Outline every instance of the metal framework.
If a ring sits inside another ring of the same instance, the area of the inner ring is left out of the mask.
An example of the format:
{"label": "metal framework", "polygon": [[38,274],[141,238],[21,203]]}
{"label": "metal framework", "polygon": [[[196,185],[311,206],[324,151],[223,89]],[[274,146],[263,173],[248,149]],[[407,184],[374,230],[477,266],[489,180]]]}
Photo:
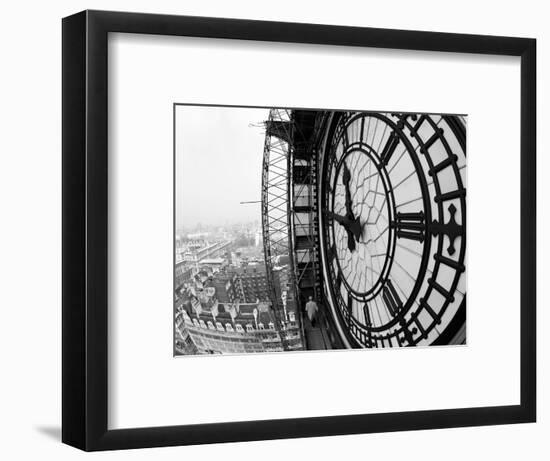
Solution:
{"label": "metal framework", "polygon": [[[270,109],[269,119],[265,122],[266,132],[263,155],[262,178],[262,219],[263,239],[267,279],[269,288],[274,304],[274,310],[279,322],[286,322],[282,315],[281,308],[282,300],[277,299],[274,281],[273,270],[277,263],[280,256],[290,256],[291,266],[290,277],[294,277],[294,269],[292,265],[292,249],[289,234],[289,204],[288,195],[290,150],[292,145],[293,133],[291,118],[291,111],[284,109]],[[293,280],[289,285],[294,287]]]}
{"label": "metal framework", "polygon": [[[318,178],[318,146],[327,121],[326,113],[322,111],[271,109],[266,125],[266,135],[264,147],[262,184],[262,210],[263,238],[269,288],[274,300],[276,295],[273,272],[279,256],[288,255],[291,267],[289,279],[293,297],[296,301],[299,313],[301,334],[305,341],[306,337],[302,319],[303,307],[310,295],[318,302],[322,298],[319,253],[317,184]],[[279,321],[284,321],[281,308],[277,309],[279,300],[274,305]],[[331,343],[336,345],[336,340],[329,333]]]}
{"label": "metal framework", "polygon": [[325,135],[329,112],[324,111],[296,110],[292,114],[292,118],[294,129],[293,147],[290,152],[289,200],[290,204],[289,222],[294,261],[296,288],[300,304],[304,306],[310,295],[318,304],[321,316],[320,327],[322,345],[313,338],[308,338],[308,348],[340,348],[341,344],[332,317],[328,314],[327,307],[323,302],[322,278],[320,269],[318,208],[319,150]]}
{"label": "metal framework", "polygon": [[303,303],[309,295],[318,300],[320,296],[320,290],[317,223],[317,149],[318,133],[324,119],[322,112],[312,111],[294,111],[292,115],[295,128],[295,136],[290,161],[289,201],[291,206],[290,223],[291,241],[294,249],[293,253],[297,288],[301,296]]}

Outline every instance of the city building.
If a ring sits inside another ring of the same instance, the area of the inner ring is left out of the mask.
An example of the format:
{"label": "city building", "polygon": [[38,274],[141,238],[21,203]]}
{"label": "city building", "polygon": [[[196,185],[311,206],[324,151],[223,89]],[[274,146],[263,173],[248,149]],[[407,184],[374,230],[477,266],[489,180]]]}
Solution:
{"label": "city building", "polygon": [[229,353],[270,352],[289,350],[303,350],[305,346],[299,312],[291,287],[289,257],[283,255],[277,258],[277,265],[273,267],[273,276],[269,282],[262,246],[256,246],[253,237],[259,235],[257,230],[238,227],[232,232],[228,232],[229,239],[212,244],[200,239],[192,240],[179,239],[176,243],[177,248],[175,314],[175,355]]}
{"label": "city building", "polygon": [[271,297],[269,292],[269,288],[267,284],[266,269],[265,264],[258,263],[237,267],[232,267],[228,268],[228,273],[234,276],[233,281],[235,285],[235,290],[241,302],[246,303],[256,302],[257,300],[264,301],[271,301]]}
{"label": "city building", "polygon": [[202,240],[197,240],[183,241],[180,239],[176,241],[176,258],[184,261],[191,265],[198,266],[204,260],[208,260],[214,258],[218,258],[225,255],[230,249],[232,244],[232,240],[225,240],[212,243]]}
{"label": "city building", "polygon": [[175,270],[175,293],[179,292],[183,287],[184,283],[188,282],[193,276],[193,267],[189,265],[183,260],[176,263]]}
{"label": "city building", "polygon": [[214,272],[218,272],[223,266],[227,265],[227,263],[226,259],[219,257],[217,258],[206,258],[199,261],[199,264],[201,268],[207,268],[205,267],[211,268]]}
{"label": "city building", "polygon": [[[265,302],[253,303],[215,303],[209,306],[205,306],[196,300],[191,299],[181,303],[176,314],[176,343],[180,345],[176,349],[176,353],[183,354],[192,353],[213,354],[276,352],[285,350],[285,344],[290,344],[289,340],[299,335],[296,326],[291,325],[285,328],[278,324],[270,304]],[[293,350],[300,350],[299,345],[293,344]]]}
{"label": "city building", "polygon": [[208,281],[208,286],[212,286],[215,290],[215,295],[219,303],[232,303],[238,301],[239,294],[236,290],[237,285],[235,282],[236,274],[230,274],[224,271],[218,273]]}

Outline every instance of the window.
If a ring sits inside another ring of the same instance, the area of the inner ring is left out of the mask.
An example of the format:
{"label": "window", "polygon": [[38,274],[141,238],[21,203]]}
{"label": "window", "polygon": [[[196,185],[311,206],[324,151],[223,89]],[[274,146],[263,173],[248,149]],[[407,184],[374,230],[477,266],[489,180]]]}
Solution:
{"label": "window", "polygon": [[263,323],[259,323],[258,326],[258,327],[260,330],[264,330],[264,325]]}
{"label": "window", "polygon": [[241,326],[243,325],[237,324],[236,327],[236,331],[240,333],[243,333],[244,331],[243,327]]}
{"label": "window", "polygon": [[230,323],[226,323],[225,325],[226,331],[231,332],[233,332],[234,331],[232,325]]}
{"label": "window", "polygon": [[249,332],[253,332],[254,330],[252,325],[251,324],[247,324],[246,327],[246,331]]}

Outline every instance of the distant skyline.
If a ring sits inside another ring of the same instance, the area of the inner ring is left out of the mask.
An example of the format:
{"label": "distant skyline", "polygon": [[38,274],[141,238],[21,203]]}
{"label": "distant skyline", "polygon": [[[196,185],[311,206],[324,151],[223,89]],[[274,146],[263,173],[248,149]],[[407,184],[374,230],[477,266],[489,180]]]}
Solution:
{"label": "distant skyline", "polygon": [[249,226],[262,226],[260,219],[249,220],[240,221],[229,223],[214,223],[210,224],[202,223],[196,223],[201,225],[200,231],[198,226],[188,226],[176,227],[176,232],[186,232],[184,233],[203,231],[216,231],[220,228],[224,228],[224,230],[230,229],[236,227],[243,226],[247,226],[251,229],[253,228]]}
{"label": "distant skyline", "polygon": [[261,182],[262,164],[265,130],[259,124],[268,119],[269,109],[191,106],[177,106],[175,122],[176,148],[176,229],[195,227],[199,223],[206,225],[224,225],[261,219],[261,203],[239,204],[243,201],[255,201],[261,199]]}

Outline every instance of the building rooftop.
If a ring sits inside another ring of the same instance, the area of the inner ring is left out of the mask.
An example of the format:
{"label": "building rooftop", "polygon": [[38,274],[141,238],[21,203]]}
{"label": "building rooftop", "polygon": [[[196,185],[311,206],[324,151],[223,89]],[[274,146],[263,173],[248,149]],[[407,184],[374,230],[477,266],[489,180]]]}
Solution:
{"label": "building rooftop", "polygon": [[225,260],[224,258],[204,258],[206,259],[201,259],[199,262],[199,264],[223,264]]}

